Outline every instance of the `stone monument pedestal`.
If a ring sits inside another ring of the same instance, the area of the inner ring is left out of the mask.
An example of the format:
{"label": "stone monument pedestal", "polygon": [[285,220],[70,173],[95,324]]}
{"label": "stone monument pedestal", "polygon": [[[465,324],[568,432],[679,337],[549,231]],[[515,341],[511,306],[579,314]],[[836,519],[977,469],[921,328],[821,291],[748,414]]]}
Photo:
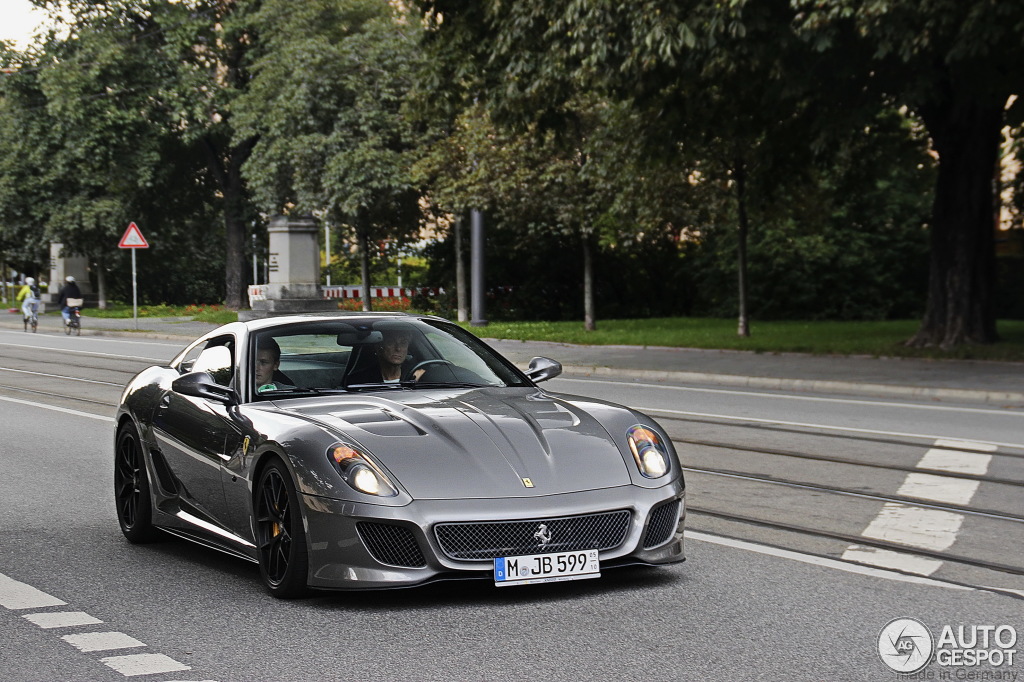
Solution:
{"label": "stone monument pedestal", "polygon": [[74,277],[77,284],[87,305],[96,305],[97,297],[92,288],[88,272],[88,260],[85,256],[69,255],[64,253],[63,243],[50,242],[50,275],[47,291],[42,294],[41,299],[44,306],[51,303],[54,307],[59,298],[60,289],[65,285],[65,278],[70,275]]}
{"label": "stone monument pedestal", "polygon": [[277,216],[272,219],[268,227],[269,243],[269,281],[264,287],[265,299],[252,301],[252,311],[239,311],[239,320],[244,321],[282,315],[337,312],[337,303],[332,300],[324,299],[319,281],[320,277],[320,261],[318,240],[319,230],[314,220],[308,217]]}

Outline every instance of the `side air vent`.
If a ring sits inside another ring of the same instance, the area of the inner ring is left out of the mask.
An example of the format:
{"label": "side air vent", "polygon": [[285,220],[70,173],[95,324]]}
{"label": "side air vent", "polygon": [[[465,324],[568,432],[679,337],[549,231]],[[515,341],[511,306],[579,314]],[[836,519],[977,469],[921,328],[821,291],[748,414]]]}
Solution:
{"label": "side air vent", "polygon": [[653,509],[650,514],[643,545],[644,549],[650,549],[668,541],[678,526],[679,500],[672,500]]}
{"label": "side air vent", "polygon": [[426,565],[426,561],[411,530],[405,527],[389,524],[370,522],[357,522],[357,531],[362,541],[374,559],[384,564],[412,568],[418,568]]}

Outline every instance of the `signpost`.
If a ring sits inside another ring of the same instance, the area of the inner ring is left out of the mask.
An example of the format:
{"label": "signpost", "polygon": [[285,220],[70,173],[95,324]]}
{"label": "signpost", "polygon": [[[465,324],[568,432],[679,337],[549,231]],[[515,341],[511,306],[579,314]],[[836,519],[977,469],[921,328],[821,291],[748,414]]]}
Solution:
{"label": "signpost", "polygon": [[132,259],[132,279],[133,301],[133,315],[136,330],[138,330],[137,303],[136,253],[136,249],[149,247],[148,243],[145,239],[135,222],[131,222],[121,238],[117,248],[131,249]]}

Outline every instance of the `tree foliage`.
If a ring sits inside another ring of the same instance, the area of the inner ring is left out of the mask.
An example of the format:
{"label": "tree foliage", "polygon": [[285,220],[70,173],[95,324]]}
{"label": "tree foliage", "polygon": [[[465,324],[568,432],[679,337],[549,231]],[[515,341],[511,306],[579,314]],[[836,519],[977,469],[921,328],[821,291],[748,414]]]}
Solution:
{"label": "tree foliage", "polygon": [[931,226],[929,305],[914,343],[949,346],[968,341],[989,342],[996,338],[990,287],[993,270],[991,184],[996,138],[1009,97],[1019,89],[1024,8],[1014,4],[864,0],[729,2],[651,0],[621,4],[572,1],[510,3],[423,0],[431,25],[429,44],[438,62],[437,78],[450,80],[471,96],[486,96],[500,119],[560,123],[559,107],[581,89],[594,89],[643,109],[663,112],[674,139],[686,146],[721,139],[721,160],[735,159],[731,173],[748,168],[751,151],[757,164],[786,157],[788,150],[821,151],[893,102],[906,104],[926,124],[940,161]]}

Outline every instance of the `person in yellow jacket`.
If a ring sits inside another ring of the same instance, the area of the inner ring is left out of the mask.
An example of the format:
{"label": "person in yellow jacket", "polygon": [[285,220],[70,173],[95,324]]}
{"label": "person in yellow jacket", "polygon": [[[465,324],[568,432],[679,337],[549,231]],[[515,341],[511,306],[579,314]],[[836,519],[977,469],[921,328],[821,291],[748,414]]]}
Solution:
{"label": "person in yellow jacket", "polygon": [[31,320],[40,300],[40,290],[33,277],[27,277],[24,284],[16,297],[16,302],[22,302],[21,308],[23,315],[23,319],[25,330],[28,330],[29,321]]}

